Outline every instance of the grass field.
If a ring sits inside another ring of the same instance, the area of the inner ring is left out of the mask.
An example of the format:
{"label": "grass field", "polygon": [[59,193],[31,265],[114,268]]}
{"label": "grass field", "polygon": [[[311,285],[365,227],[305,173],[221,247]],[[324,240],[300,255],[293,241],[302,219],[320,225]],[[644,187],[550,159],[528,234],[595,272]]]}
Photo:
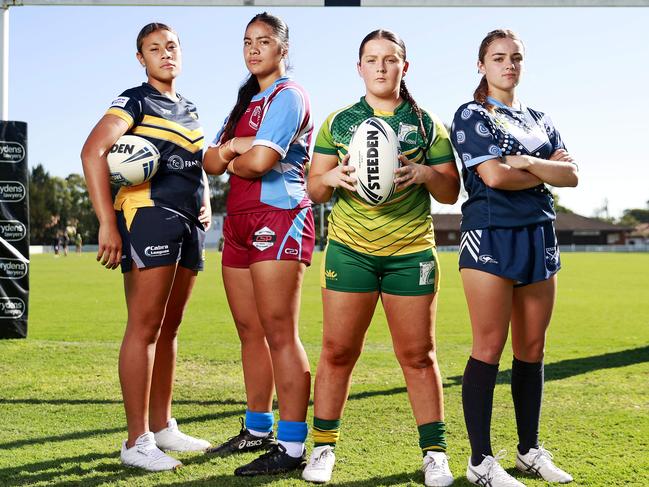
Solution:
{"label": "grass field", "polygon": [[[103,270],[89,253],[54,259],[52,255],[37,255],[32,259],[29,339],[0,341],[0,486],[142,485],[147,486],[305,485],[296,474],[278,478],[262,477],[242,481],[232,475],[233,469],[254,456],[210,460],[199,454],[178,455],[186,466],[177,473],[147,474],[121,467],[117,452],[126,432],[116,367],[125,314],[120,273]],[[649,486],[649,254],[566,254],[562,256],[564,269],[560,274],[558,299],[546,349],[546,383],[541,436],[559,464],[572,473],[578,486]],[[407,400],[402,375],[393,354],[384,316],[379,310],[371,326],[365,350],[355,370],[351,395],[346,409],[333,484],[348,487],[423,484],[416,429]],[[174,413],[184,431],[217,443],[238,432],[238,419],[245,407],[239,356],[239,344],[224,297],[216,253],[208,253],[207,272],[201,273],[181,331]],[[438,313],[437,339],[444,384],[450,462],[458,486],[469,485],[464,476],[469,449],[461,409],[461,376],[471,347],[467,312],[456,268],[456,254],[440,254],[444,273]],[[494,403],[493,445],[511,452],[502,464],[512,472],[516,439],[513,408],[508,386],[511,354],[508,350],[503,357]],[[301,334],[314,371],[318,359],[322,320],[317,271],[320,255],[316,255],[314,265],[307,273],[303,291]],[[519,478],[531,487],[546,483]]]}

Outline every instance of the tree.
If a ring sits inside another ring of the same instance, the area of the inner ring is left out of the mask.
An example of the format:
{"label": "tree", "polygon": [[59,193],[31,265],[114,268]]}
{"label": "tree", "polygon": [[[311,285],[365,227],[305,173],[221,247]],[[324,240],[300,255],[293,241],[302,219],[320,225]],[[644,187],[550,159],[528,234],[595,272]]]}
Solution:
{"label": "tree", "polygon": [[628,209],[624,210],[622,218],[620,219],[620,223],[630,226],[635,226],[641,223],[649,223],[649,201],[646,201],[647,207],[643,209],[641,208],[636,208]]}

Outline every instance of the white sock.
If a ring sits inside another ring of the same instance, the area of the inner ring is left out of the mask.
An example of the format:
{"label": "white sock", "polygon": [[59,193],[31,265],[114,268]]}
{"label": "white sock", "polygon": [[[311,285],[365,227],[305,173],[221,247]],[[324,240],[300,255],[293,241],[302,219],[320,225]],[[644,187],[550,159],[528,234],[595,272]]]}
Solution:
{"label": "white sock", "polygon": [[271,433],[269,432],[263,432],[247,428],[250,433],[251,434],[256,437],[263,437],[261,438],[267,437]]}
{"label": "white sock", "polygon": [[290,442],[279,440],[278,443],[282,445],[286,449],[286,453],[290,456],[294,458],[301,457],[305,450],[305,444],[302,442]]}

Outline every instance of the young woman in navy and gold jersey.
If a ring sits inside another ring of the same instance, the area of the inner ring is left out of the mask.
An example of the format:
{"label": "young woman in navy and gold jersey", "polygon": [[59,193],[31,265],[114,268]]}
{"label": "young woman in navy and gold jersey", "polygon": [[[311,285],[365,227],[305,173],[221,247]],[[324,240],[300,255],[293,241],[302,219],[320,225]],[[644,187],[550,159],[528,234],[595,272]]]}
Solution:
{"label": "young woman in navy and gold jersey", "polygon": [[[408,66],[405,44],[395,33],[378,29],[367,35],[360,44],[358,70],[365,84],[366,94],[359,102],[331,114],[321,128],[316,141],[308,182],[309,196],[316,202],[322,203],[330,200],[335,189],[338,196],[329,218],[329,235],[321,272],[323,308],[323,343],[315,383],[313,434],[315,447],[303,475],[304,480],[325,483],[331,479],[335,458],[334,453],[353,368],[362,350],[365,336],[379,299],[384,307],[393,341],[393,347],[405,378],[411,405],[418,428],[426,486],[450,485],[454,480],[447,463],[442,384],[435,352],[434,332],[439,273],[431,214],[430,196],[443,203],[455,203],[459,190],[459,177],[447,131],[438,118],[421,109],[407,90],[404,79]],[[346,163],[348,146],[355,127],[369,117],[380,117],[394,129],[399,141],[402,166],[395,173],[396,192],[388,201],[379,206],[370,206],[356,194],[353,170]]]}
{"label": "young woman in navy and gold jersey", "polygon": [[[239,434],[207,452],[216,456],[258,450],[270,450],[250,463],[236,469],[234,474],[245,476],[280,473],[300,468],[304,462],[304,443],[307,433],[306,415],[310,391],[310,371],[308,361],[298,335],[298,324],[301,287],[306,266],[310,264],[314,243],[314,223],[304,178],[313,128],[308,95],[301,86],[286,76],[289,35],[287,26],[279,17],[261,12],[248,23],[243,40],[243,56],[250,75],[239,91],[237,102],[205,155],[204,163],[207,172],[221,174],[227,169],[230,175],[222,259],[223,279],[228,301],[241,342],[241,354],[247,400],[246,418]],[[273,436],[272,402],[274,389],[278,392],[279,418],[276,443]]]}
{"label": "young woman in navy and gold jersey", "polygon": [[[206,177],[202,169],[203,134],[194,105],[176,92],[175,80],[181,69],[181,51],[177,34],[165,24],[153,23],[142,28],[137,39],[137,59],[146,70],[147,81],[140,86],[124,91],[111,105],[107,112],[90,133],[81,155],[90,196],[100,224],[97,260],[108,269],[123,268],[128,319],[119,359],[119,373],[127,419],[128,439],[122,444],[121,459],[123,464],[151,471],[172,470],[181,465],[161,450],[188,451],[206,450],[210,443],[181,433],[170,413],[177,347],[177,332],[198,271],[203,269],[203,235],[212,220]],[[121,188],[112,202],[106,156],[114,143],[124,134],[133,134],[147,139],[157,147],[161,155],[158,171],[150,181],[137,186]]]}
{"label": "young woman in navy and gold jersey", "polygon": [[570,482],[573,478],[553,464],[551,454],[538,443],[539,424],[543,386],[543,359],[546,333],[554,305],[560,260],[553,222],[555,218],[552,196],[544,183],[557,187],[577,185],[577,169],[558,132],[547,115],[523,105],[516,95],[524,62],[524,48],[518,37],[510,30],[494,30],[483,39],[479,51],[478,70],[483,76],[472,101],[461,106],[455,114],[452,131],[453,144],[463,163],[463,177],[468,199],[462,206],[460,268],[473,331],[473,346],[463,377],[462,394],[465,419],[472,451],[467,470],[467,479],[472,483],[497,487],[519,487],[523,485],[503,469],[498,462],[505,453],[493,456],[490,439],[490,424],[494,390],[499,363],[511,323],[513,355],[511,392],[513,397],[519,441],[515,467],[525,472],[556,482]]}

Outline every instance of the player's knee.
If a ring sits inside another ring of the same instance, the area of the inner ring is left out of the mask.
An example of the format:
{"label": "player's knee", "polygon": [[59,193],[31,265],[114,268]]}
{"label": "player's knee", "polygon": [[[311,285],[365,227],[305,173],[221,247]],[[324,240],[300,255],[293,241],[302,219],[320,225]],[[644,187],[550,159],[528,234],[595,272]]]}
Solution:
{"label": "player's knee", "polygon": [[515,347],[514,351],[514,355],[520,360],[526,362],[532,363],[536,363],[542,361],[544,357],[544,352],[545,340],[540,339],[525,343],[524,346]]}
{"label": "player's knee", "polygon": [[265,339],[265,335],[264,331],[260,325],[256,321],[252,321],[237,319],[235,321],[236,328],[241,342],[245,344],[246,343],[251,343],[257,341],[262,341]]}
{"label": "player's knee", "polygon": [[417,369],[423,369],[433,367],[436,359],[435,352],[432,346],[427,346],[425,347],[407,347],[396,351],[397,359],[402,368]]}
{"label": "player's knee", "polygon": [[321,360],[324,360],[328,364],[335,367],[340,367],[349,366],[354,365],[360,354],[360,350],[356,347],[327,340],[323,342]]}
{"label": "player's knee", "polygon": [[296,333],[291,330],[289,331],[281,329],[275,330],[266,331],[265,337],[268,343],[269,349],[272,351],[280,351],[284,350],[288,347],[291,347],[297,344],[298,341]]}

